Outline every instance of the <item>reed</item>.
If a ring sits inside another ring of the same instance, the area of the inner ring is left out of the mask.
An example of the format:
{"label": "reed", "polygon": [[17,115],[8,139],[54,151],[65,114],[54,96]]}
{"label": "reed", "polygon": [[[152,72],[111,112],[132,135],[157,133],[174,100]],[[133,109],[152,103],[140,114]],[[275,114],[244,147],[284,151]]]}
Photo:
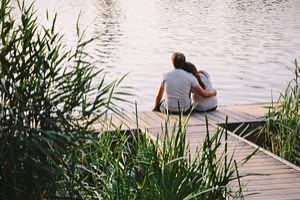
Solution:
{"label": "reed", "polygon": [[[52,198],[59,189],[57,182],[73,183],[73,179],[67,180],[63,177],[73,169],[65,167],[69,165],[65,157],[81,148],[81,143],[90,132],[91,125],[96,121],[104,117],[109,110],[116,111],[116,100],[122,100],[117,89],[118,81],[107,83],[102,79],[95,87],[92,82],[95,76],[103,77],[102,71],[96,69],[85,51],[86,46],[94,39],[84,40],[84,33],[77,32],[78,42],[74,50],[66,50],[62,42],[62,38],[55,28],[56,16],[49,28],[38,25],[33,5],[26,7],[24,2],[18,1],[18,8],[12,8],[10,0],[1,0],[0,9],[0,116],[0,199],[33,199]],[[20,20],[11,13],[16,13],[20,10]]]}
{"label": "reed", "polygon": [[[224,129],[219,129],[214,133],[209,133],[208,128],[204,143],[194,157],[191,156],[189,145],[186,141],[186,126],[180,124],[173,124],[171,128],[169,122],[165,122],[165,128],[161,130],[161,136],[155,141],[148,138],[145,133],[137,131],[127,131],[105,132],[99,133],[98,138],[84,144],[85,154],[80,157],[81,163],[75,167],[76,169],[73,176],[77,176],[79,182],[86,187],[86,194],[85,198],[95,198],[100,197],[104,199],[172,199],[176,200],[189,199],[223,199],[243,197],[243,186],[236,183],[240,183],[236,164],[228,153],[226,147],[220,152],[222,138],[226,137],[227,133]],[[238,186],[234,188],[228,186],[234,182]]]}
{"label": "reed", "polygon": [[228,186],[231,182],[239,179],[236,166],[233,161],[231,156],[228,160],[227,147],[221,155],[217,157],[217,152],[221,146],[221,141],[224,131],[219,128],[213,136],[208,132],[204,143],[195,158],[191,158],[186,140],[186,125],[174,124],[171,133],[167,121],[162,140],[153,141],[147,138],[145,133],[138,131],[122,131],[118,129],[111,132],[105,130],[96,135],[91,127],[96,121],[103,120],[109,110],[118,113],[117,101],[126,102],[125,98],[127,94],[119,87],[119,80],[107,84],[103,78],[95,86],[92,80],[96,77],[103,77],[102,70],[96,70],[85,48],[94,39],[86,40],[77,26],[78,42],[75,50],[66,50],[62,42],[62,37],[56,31],[55,26],[56,16],[50,28],[38,25],[32,4],[27,8],[23,3],[17,2],[21,13],[19,22],[12,14],[15,8],[11,7],[10,0],[2,0],[0,8],[0,103],[0,199],[149,199],[153,198],[164,199],[225,199],[241,195],[241,185],[236,191]]}
{"label": "reed", "polygon": [[277,102],[272,104],[269,109],[267,116],[267,121],[265,125],[261,131],[261,134],[265,136],[265,142],[264,147],[268,149],[272,152],[289,161],[299,166],[300,166],[300,122],[299,106],[300,100],[300,87],[299,83],[300,73],[300,68],[298,64],[296,59],[294,63],[295,67],[294,71],[295,77],[290,82],[285,90],[281,94]]}

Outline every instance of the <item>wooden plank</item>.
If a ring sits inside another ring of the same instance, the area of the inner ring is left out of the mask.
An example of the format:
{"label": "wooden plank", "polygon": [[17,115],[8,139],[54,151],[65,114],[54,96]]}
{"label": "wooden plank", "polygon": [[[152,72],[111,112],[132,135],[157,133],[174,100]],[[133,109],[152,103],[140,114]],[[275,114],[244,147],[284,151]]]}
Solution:
{"label": "wooden plank", "polygon": [[258,118],[254,116],[244,112],[240,111],[232,110],[228,108],[222,108],[219,110],[226,112],[228,112],[234,115],[242,121],[245,122],[250,121],[254,121],[258,120]]}
{"label": "wooden plank", "polygon": [[[206,123],[205,115],[198,113],[194,113],[192,114],[193,118],[194,118],[199,121],[198,125],[205,125]],[[213,123],[212,121],[211,123]]]}
{"label": "wooden plank", "polygon": [[283,164],[273,159],[267,158],[269,159],[261,160],[264,162],[256,162],[259,160],[253,160],[251,159],[246,163],[241,167],[244,167],[258,166],[262,165],[267,166],[265,167],[272,166],[281,164]]}
{"label": "wooden plank", "polygon": [[155,127],[160,127],[162,126],[160,118],[157,117],[154,113],[148,112],[140,112],[139,115],[139,119],[141,118],[142,120],[147,121],[148,125],[148,128]]}
{"label": "wooden plank", "polygon": [[135,114],[129,112],[128,113],[124,113],[120,115],[115,115],[116,118],[124,124],[124,127],[127,127],[129,129],[136,129],[137,125],[136,127],[136,122],[133,118],[132,116]]}
{"label": "wooden plank", "polygon": [[[293,189],[300,188],[300,183],[294,182],[293,184],[287,183],[274,183],[269,182],[269,184],[265,184],[263,185],[259,183],[253,184],[249,183],[248,182],[246,186],[249,191],[261,191],[278,190]],[[230,185],[233,187],[238,187],[238,184],[234,185]],[[294,192],[300,194],[300,191],[299,191]]]}
{"label": "wooden plank", "polygon": [[280,179],[283,180],[293,180],[295,177],[295,179],[299,179],[300,178],[300,174],[297,172],[293,173],[289,173],[275,174],[263,175],[255,176],[243,177],[242,180],[245,180],[258,181],[262,180],[267,181],[269,180],[272,181]]}
{"label": "wooden plank", "polygon": [[[227,157],[230,158],[232,154],[234,159],[238,162],[240,175],[245,175],[251,173],[260,175],[241,177],[241,183],[246,185],[246,190],[245,194],[250,194],[254,192],[259,192],[259,194],[244,197],[247,199],[300,199],[300,170],[284,161],[261,149],[245,164],[242,165],[243,159],[252,153],[257,147],[244,139],[228,132],[228,140],[225,141],[224,131],[221,140],[221,146],[216,155],[221,157],[225,147],[225,143],[227,143]],[[228,123],[241,123],[251,121],[262,120],[266,110],[262,105],[242,105],[240,106],[231,106],[221,107],[215,111],[207,113],[208,123],[209,123],[208,130],[210,136],[212,136],[218,131],[223,131],[214,125],[225,122],[226,115],[228,118]],[[154,112],[139,112],[139,125],[142,127],[147,127],[147,134],[155,140],[158,135],[162,140],[165,127],[165,121],[169,116],[168,132],[171,136],[175,122],[178,130],[179,115],[172,115],[168,116],[162,113]],[[186,141],[190,146],[190,152],[193,158],[196,156],[196,148],[200,150],[207,133],[204,113],[192,113],[191,117],[187,125]],[[136,127],[134,113],[126,113],[127,118],[118,116],[114,117],[112,122],[120,123],[124,122],[129,128]],[[232,190],[238,186],[236,181],[231,183]],[[188,117],[183,115],[182,119],[183,121]]]}
{"label": "wooden plank", "polygon": [[158,115],[157,116],[156,112],[141,112],[142,116],[144,116],[148,118],[148,119],[152,122],[150,123],[155,125],[150,127],[151,128],[156,127],[160,127],[164,124],[164,120]]}
{"label": "wooden plank", "polygon": [[265,200],[269,199],[276,200],[299,200],[299,194],[284,194],[282,195],[269,195],[268,197],[256,195],[248,196],[247,196],[243,199],[250,200]]}
{"label": "wooden plank", "polygon": [[184,123],[189,126],[199,125],[201,122],[199,119],[193,116],[193,112],[190,116],[184,116],[183,120],[184,118]]}
{"label": "wooden plank", "polygon": [[115,130],[119,128],[122,128],[122,125],[124,128],[124,123],[120,120],[117,114],[113,113],[109,115],[106,120],[107,123],[104,125],[100,123],[95,123],[94,128],[95,126],[95,131],[106,130]]}
{"label": "wooden plank", "polygon": [[117,114],[113,114],[111,115],[109,120],[111,121],[112,125],[117,126],[115,127],[119,127],[124,123],[121,121],[120,120],[116,115]]}
{"label": "wooden plank", "polygon": [[242,119],[233,112],[229,111],[225,109],[220,109],[222,108],[218,109],[218,111],[226,115],[227,116],[229,117],[227,118],[231,120],[230,124],[231,123],[241,123],[245,121]]}
{"label": "wooden plank", "polygon": [[[279,196],[283,195],[283,196],[287,195],[294,194],[300,195],[300,191],[299,188],[296,187],[292,188],[286,188],[270,190],[258,190],[260,189],[254,190],[249,190],[244,194],[256,192],[259,193],[254,196],[263,196],[267,199],[272,199],[273,195],[276,196],[280,195]],[[298,198],[299,200],[299,195]]]}
{"label": "wooden plank", "polygon": [[213,111],[209,113],[217,118],[216,122],[218,123],[216,124],[225,124],[226,122],[226,117],[227,119],[227,123],[230,123],[235,122],[230,119],[228,119],[227,115],[217,110],[215,111]]}
{"label": "wooden plank", "polygon": [[[279,178],[275,179],[255,179],[255,177],[251,176],[250,175],[251,179],[246,180],[246,179],[241,178],[242,183],[251,186],[255,185],[256,186],[262,186],[266,185],[267,186],[272,185],[276,185],[287,184],[293,186],[293,183],[295,183],[299,184],[300,182],[300,178],[298,177],[299,178],[286,179],[282,179],[281,176]],[[235,181],[229,186],[238,186],[238,182],[236,181]],[[296,187],[300,187],[299,185]]]}
{"label": "wooden plank", "polygon": [[253,116],[257,118],[260,118],[264,116],[268,113],[268,107],[272,104],[268,103],[264,103],[260,104],[255,104],[241,105],[225,106],[221,106],[221,108],[224,108],[230,110],[239,112],[243,112]]}
{"label": "wooden plank", "polygon": [[175,124],[179,125],[178,124],[178,119],[177,119],[173,117],[171,116],[173,115],[167,115],[163,113],[158,112],[154,112],[157,116],[161,118],[163,123],[163,127],[165,124],[165,122],[168,122],[168,125],[173,126]]}
{"label": "wooden plank", "polygon": [[215,116],[219,119],[217,124],[225,124],[226,120],[227,117],[227,123],[235,123],[240,121],[236,118],[235,117],[235,116],[230,115],[227,113],[222,112],[222,110],[218,109],[217,110],[210,112],[208,112]]}
{"label": "wooden plank", "polygon": [[146,118],[141,118],[137,115],[136,114],[134,111],[133,113],[129,113],[127,116],[133,124],[133,128],[135,128],[136,130],[137,127],[143,130],[144,129],[149,127],[149,123],[148,123]]}
{"label": "wooden plank", "polygon": [[[250,166],[244,165],[246,166],[241,166],[240,169],[244,171],[249,170],[250,173],[251,171],[252,170],[258,171],[269,170],[275,170],[283,172],[288,171],[293,170],[295,169],[291,169],[289,166],[281,164],[282,165],[274,165],[268,166],[262,165]],[[296,172],[298,171],[293,171]]]}
{"label": "wooden plank", "polygon": [[142,126],[146,127],[144,128],[155,127],[159,127],[160,125],[161,124],[157,122],[150,117],[144,114],[146,113],[143,112],[139,112],[138,115],[138,119],[139,127],[142,123]]}

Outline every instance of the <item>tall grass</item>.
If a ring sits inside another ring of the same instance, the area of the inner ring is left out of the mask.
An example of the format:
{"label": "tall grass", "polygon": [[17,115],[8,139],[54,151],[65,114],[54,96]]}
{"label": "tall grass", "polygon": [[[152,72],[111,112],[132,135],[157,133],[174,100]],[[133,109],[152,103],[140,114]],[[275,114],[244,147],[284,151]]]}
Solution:
{"label": "tall grass", "polygon": [[160,140],[154,141],[146,137],[146,134],[136,134],[139,132],[124,132],[118,131],[113,134],[109,132],[100,133],[97,140],[85,144],[84,149],[88,151],[81,158],[82,164],[76,168],[78,178],[94,192],[93,198],[100,197],[104,199],[160,199],[164,200],[171,199],[177,200],[188,199],[224,199],[242,197],[242,186],[235,188],[230,188],[228,185],[234,181],[239,182],[237,167],[225,148],[220,152],[221,144],[221,140],[226,134],[223,129],[219,129],[213,134],[208,131],[201,149],[192,157],[186,138],[186,126],[178,124],[170,129],[166,122],[166,128],[162,129],[162,136]]}
{"label": "tall grass", "polygon": [[104,78],[94,87],[92,83],[94,78],[101,75],[103,71],[97,71],[84,49],[92,40],[84,41],[84,35],[78,31],[78,44],[74,50],[65,50],[62,42],[62,38],[55,30],[56,16],[50,28],[39,26],[34,13],[33,5],[26,8],[23,3],[18,3],[22,18],[17,22],[12,14],[13,10],[9,0],[2,0],[0,8],[0,122],[0,199],[150,199],[154,198],[163,199],[223,199],[240,195],[241,190],[234,191],[228,187],[229,183],[239,178],[236,167],[233,163],[232,158],[228,159],[226,146],[221,156],[217,156],[217,150],[220,149],[223,131],[219,130],[211,137],[208,132],[201,150],[192,160],[186,141],[186,126],[179,125],[174,127],[170,134],[167,124],[162,142],[154,142],[139,132],[106,131],[96,134],[92,132],[91,127],[95,122],[102,119],[106,114],[108,110],[117,111],[116,100],[123,101],[124,92],[117,93],[118,80],[106,85]]}
{"label": "tall grass", "polygon": [[96,120],[100,119],[110,110],[115,110],[114,99],[118,99],[116,92],[117,81],[107,84],[103,79],[95,86],[91,85],[95,76],[101,77],[102,70],[97,72],[84,48],[93,40],[84,40],[84,35],[78,31],[78,43],[74,50],[66,50],[62,42],[62,37],[55,30],[56,16],[50,28],[38,25],[32,3],[27,9],[24,2],[18,1],[18,10],[21,12],[19,21],[13,14],[17,9],[11,6],[10,0],[2,0],[0,7],[0,130],[0,199],[25,199],[52,198],[59,189],[57,182],[66,182],[71,188],[75,188],[75,177],[68,176],[68,180],[63,177],[71,173],[73,169],[69,162],[67,163],[66,157],[81,148],[81,144],[85,139],[85,135],[90,133],[90,127]]}
{"label": "tall grass", "polygon": [[295,60],[295,67],[294,72],[295,76],[291,82],[288,85],[284,92],[282,92],[277,102],[272,104],[267,115],[267,121],[261,132],[261,134],[265,135],[265,147],[281,157],[299,166],[300,166],[300,115],[299,111],[300,95],[300,87],[299,83],[300,73],[300,68],[298,65],[297,60]]}

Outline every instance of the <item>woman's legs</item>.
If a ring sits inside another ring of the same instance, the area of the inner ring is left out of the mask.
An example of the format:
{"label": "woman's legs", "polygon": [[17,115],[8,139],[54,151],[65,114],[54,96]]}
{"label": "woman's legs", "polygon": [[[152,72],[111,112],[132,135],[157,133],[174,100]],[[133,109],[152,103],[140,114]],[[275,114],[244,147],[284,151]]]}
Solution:
{"label": "woman's legs", "polygon": [[[172,111],[167,108],[166,105],[164,98],[159,104],[159,105],[155,111],[164,113],[175,114],[181,114],[181,112],[176,111]],[[191,112],[192,108],[191,106],[190,108],[182,112],[184,114],[189,114]]]}
{"label": "woman's legs", "polygon": [[217,108],[217,106],[214,107],[206,110],[199,110],[195,109],[192,111],[200,113],[206,112],[215,111]]}

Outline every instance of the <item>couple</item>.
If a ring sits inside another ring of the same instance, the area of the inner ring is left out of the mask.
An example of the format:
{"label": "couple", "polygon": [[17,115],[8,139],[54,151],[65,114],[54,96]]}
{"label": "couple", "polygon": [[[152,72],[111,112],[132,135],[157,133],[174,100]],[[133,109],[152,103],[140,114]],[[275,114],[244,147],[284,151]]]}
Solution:
{"label": "couple", "polygon": [[[212,87],[209,77],[208,73],[204,71],[197,71],[196,67],[191,63],[186,61],[184,54],[176,52],[172,56],[172,61],[174,68],[173,70],[165,74],[156,97],[155,104],[153,111],[167,112],[172,113],[177,113],[181,112],[188,113],[192,109],[192,105],[195,106],[194,110],[197,111],[202,112],[214,110],[217,108],[217,100],[216,96],[217,92]],[[192,102],[190,97],[190,96],[192,96]],[[162,101],[163,95],[164,99]]]}

